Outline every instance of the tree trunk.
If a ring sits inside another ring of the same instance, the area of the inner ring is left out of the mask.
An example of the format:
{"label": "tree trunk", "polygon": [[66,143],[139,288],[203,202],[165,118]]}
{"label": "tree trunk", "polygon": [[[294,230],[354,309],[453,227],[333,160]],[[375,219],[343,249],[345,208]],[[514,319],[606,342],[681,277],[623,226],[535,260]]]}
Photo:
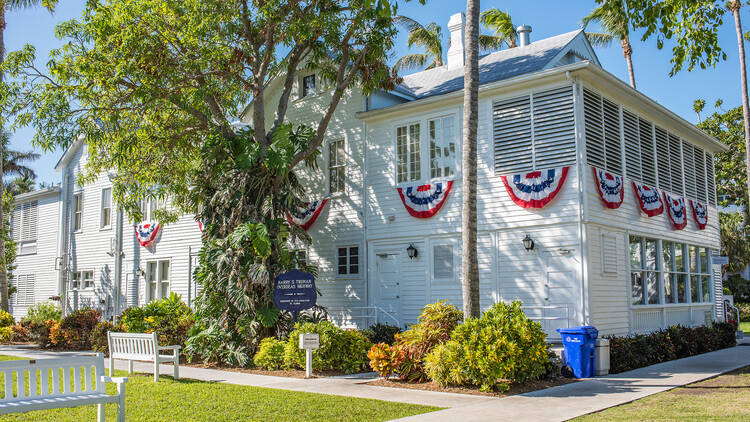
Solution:
{"label": "tree trunk", "polygon": [[480,312],[479,297],[479,283],[477,249],[477,143],[478,121],[478,60],[479,16],[480,0],[467,0],[467,23],[465,33],[466,46],[465,51],[464,97],[463,124],[462,169],[462,266],[461,270],[462,284],[462,293],[464,318],[479,317]]}
{"label": "tree trunk", "polygon": [[[3,145],[0,141],[0,233],[0,308],[5,311],[9,311],[9,290],[6,267],[5,256],[5,219],[3,203],[4,186],[2,177],[3,171]],[[0,66],[3,63],[5,54],[4,35],[4,31],[6,26],[5,5],[5,1],[0,1]],[[0,116],[0,131],[3,131],[4,122],[2,116]],[[4,73],[0,70],[0,82],[4,81]]]}
{"label": "tree trunk", "polygon": [[633,64],[632,61],[632,47],[629,41],[629,37],[626,37],[621,40],[621,44],[623,52],[623,55],[626,61],[627,65],[630,82],[631,87],[635,89],[636,87]]}
{"label": "tree trunk", "polygon": [[[740,14],[741,4],[739,0],[735,0],[728,6],[733,13],[738,42],[738,49],[740,65],[740,73],[741,81],[743,114],[746,152],[746,170],[748,174],[747,183],[747,187],[748,195],[750,195],[750,107],[748,97],[747,74],[743,32],[741,23]],[[746,218],[745,225],[747,226],[748,223]]]}

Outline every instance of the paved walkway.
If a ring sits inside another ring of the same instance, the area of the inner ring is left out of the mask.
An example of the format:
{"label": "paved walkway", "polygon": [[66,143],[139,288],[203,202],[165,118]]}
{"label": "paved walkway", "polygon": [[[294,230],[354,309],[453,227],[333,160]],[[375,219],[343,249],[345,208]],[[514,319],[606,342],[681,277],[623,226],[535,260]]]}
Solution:
{"label": "paved walkway", "polygon": [[[374,378],[372,374],[342,377],[303,379],[269,376],[183,366],[179,369],[181,377],[216,382],[337,395],[446,407],[449,409],[402,419],[408,421],[487,421],[491,420],[562,421],[622,404],[650,395],[719,375],[746,366],[750,365],[750,338],[743,345],[706,354],[664,363],[616,375],[588,380],[524,394],[501,398],[373,386],[364,384]],[[40,351],[18,346],[0,346],[0,353],[32,358],[60,356],[60,353]],[[152,372],[152,364],[135,363],[135,370],[139,372]],[[171,366],[162,365],[162,374],[171,374]],[[119,360],[115,366],[119,369],[126,369],[126,362]]]}

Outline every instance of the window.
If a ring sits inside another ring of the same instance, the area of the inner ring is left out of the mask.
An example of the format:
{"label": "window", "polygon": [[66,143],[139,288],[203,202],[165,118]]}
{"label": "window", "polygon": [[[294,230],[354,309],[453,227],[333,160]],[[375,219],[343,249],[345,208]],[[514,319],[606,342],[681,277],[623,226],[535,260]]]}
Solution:
{"label": "window", "polygon": [[693,145],[694,155],[694,159],[696,175],[696,195],[695,199],[705,204],[707,200],[706,193],[706,186],[707,176],[706,174],[704,154],[703,150]]}
{"label": "window", "polygon": [[668,241],[662,241],[662,256],[663,280],[662,282],[664,294],[664,303],[687,303],[686,291],[688,272],[686,266],[687,262],[684,258],[685,256],[684,249],[685,245]]}
{"label": "window", "polygon": [[170,286],[170,260],[162,260],[160,261],[153,261],[147,262],[146,278],[147,288],[147,301],[158,300],[169,296]]}
{"label": "window", "polygon": [[626,176],[631,179],[638,181],[643,181],[641,162],[641,151],[639,137],[639,133],[638,118],[627,110],[623,110],[624,144],[625,142],[625,158]]}
{"label": "window", "polygon": [[18,254],[23,255],[36,253],[38,225],[38,201],[29,201],[18,204],[12,214],[12,235],[18,246]]}
{"label": "window", "polygon": [[658,272],[656,248],[656,240],[643,238],[635,236],[630,236],[631,285],[631,297],[633,305],[655,304],[659,304]]}
{"label": "window", "polygon": [[712,205],[716,203],[715,179],[713,161],[713,157],[710,153],[706,152],[705,157],[707,182],[708,198],[708,203]]}
{"label": "window", "polygon": [[682,167],[681,163],[682,161],[682,156],[680,140],[679,138],[670,133],[669,136],[670,170],[672,193],[682,195],[684,190]]}
{"label": "window", "polygon": [[71,288],[80,289],[86,289],[94,287],[94,272],[89,270],[90,271],[76,271],[72,272],[71,277]]}
{"label": "window", "polygon": [[19,306],[29,306],[35,304],[35,274],[28,274],[26,275],[16,275],[12,277],[12,284],[16,287],[16,291],[13,295],[12,300],[12,304]]}
{"label": "window", "polygon": [[651,186],[656,186],[655,155],[653,139],[653,125],[648,121],[639,118],[639,129],[641,153],[642,182]]}
{"label": "window", "polygon": [[102,190],[101,203],[101,210],[100,214],[101,218],[100,227],[103,228],[109,228],[111,225],[111,189],[107,188]]}
{"label": "window", "polygon": [[446,177],[454,175],[454,171],[456,151],[456,136],[453,116],[441,118],[428,121],[430,149],[430,178]]}
{"label": "window", "polygon": [[153,198],[148,200],[141,200],[141,213],[142,217],[141,221],[151,221],[156,219],[156,210],[167,208],[167,201],[162,199]]}
{"label": "window", "polygon": [[710,292],[710,270],[708,258],[708,249],[702,248],[691,245],[689,246],[690,260],[690,290],[691,302],[696,303],[705,303],[711,301]]}
{"label": "window", "polygon": [[672,182],[670,170],[670,156],[668,136],[667,131],[657,126],[655,128],[656,153],[658,180],[658,188],[663,190],[672,191]]}
{"label": "window", "polygon": [[592,165],[622,175],[622,160],[619,106],[612,102],[590,91],[585,89],[583,97],[584,101],[584,118],[587,155],[587,162]]}
{"label": "window", "polygon": [[74,194],[73,201],[73,231],[78,231],[82,230],[82,214],[83,210],[82,193]]}
{"label": "window", "polygon": [[[696,173],[694,155],[694,151],[691,145],[683,140],[682,142],[683,152],[683,162],[685,186],[685,193],[687,197],[695,199],[697,195],[696,187],[698,175]],[[703,180],[699,181],[703,183]]]}
{"label": "window", "polygon": [[401,126],[396,129],[397,145],[397,182],[401,183],[420,180],[421,176],[420,132],[420,123],[416,123],[404,126]]}
{"label": "window", "polygon": [[573,164],[576,158],[575,143],[575,126],[573,92],[572,86],[564,87],[500,101],[493,103],[493,128],[495,171],[498,174],[510,174],[539,169],[544,169]]}
{"label": "window", "polygon": [[345,192],[345,164],[346,160],[345,149],[345,141],[343,139],[329,142],[329,193]]}
{"label": "window", "polygon": [[438,245],[433,245],[433,273],[434,279],[443,280],[454,280],[454,256],[453,245],[449,244],[440,244]]}
{"label": "window", "polygon": [[306,97],[312,95],[316,93],[316,81],[315,74],[310,75],[302,77],[302,93],[301,97]]}
{"label": "window", "polygon": [[352,247],[342,247],[338,248],[338,275],[359,275],[359,249],[356,245]]}

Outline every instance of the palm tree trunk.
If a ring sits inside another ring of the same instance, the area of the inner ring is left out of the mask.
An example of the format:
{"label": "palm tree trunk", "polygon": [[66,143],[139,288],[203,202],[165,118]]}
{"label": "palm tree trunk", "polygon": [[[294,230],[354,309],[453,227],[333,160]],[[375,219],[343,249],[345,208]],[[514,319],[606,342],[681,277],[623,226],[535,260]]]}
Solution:
{"label": "palm tree trunk", "polygon": [[[9,311],[9,290],[6,267],[5,256],[5,219],[3,203],[3,196],[4,186],[2,178],[3,168],[2,169],[3,161],[3,145],[0,141],[0,308],[5,311]],[[6,27],[5,5],[5,1],[0,0],[0,66],[3,63],[5,54],[4,35],[4,31]],[[4,81],[4,73],[0,70],[0,82]],[[0,118],[0,132],[4,123],[1,115]]]}
{"label": "palm tree trunk", "polygon": [[467,0],[467,23],[465,35],[466,44],[465,58],[463,128],[462,167],[462,186],[463,190],[462,201],[462,292],[464,319],[479,317],[480,310],[479,297],[479,283],[477,249],[477,143],[478,121],[478,60],[479,16],[480,0]]}
{"label": "palm tree trunk", "polygon": [[636,87],[633,64],[632,61],[632,47],[629,41],[629,37],[626,37],[621,40],[621,44],[623,52],[623,55],[626,61],[627,65],[630,82],[631,87],[635,89]]}
{"label": "palm tree trunk", "polygon": [[[750,175],[750,108],[748,94],[746,60],[745,54],[743,33],[740,16],[740,12],[741,4],[739,0],[734,0],[728,5],[734,17],[735,25],[738,41],[738,49],[739,55],[742,96],[743,113],[745,137],[746,155],[746,166],[747,174]],[[747,177],[747,186],[748,194],[750,197],[750,177]],[[745,225],[749,224],[746,218]]]}

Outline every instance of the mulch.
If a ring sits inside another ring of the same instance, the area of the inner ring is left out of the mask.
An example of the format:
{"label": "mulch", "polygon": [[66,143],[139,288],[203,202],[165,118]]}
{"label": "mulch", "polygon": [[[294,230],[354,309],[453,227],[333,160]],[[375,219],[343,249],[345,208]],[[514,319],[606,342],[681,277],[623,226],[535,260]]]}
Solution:
{"label": "mulch", "polygon": [[513,384],[508,391],[504,392],[492,391],[494,392],[484,392],[479,390],[478,387],[455,386],[443,387],[437,383],[432,381],[421,383],[412,383],[395,378],[385,379],[380,379],[365,383],[369,385],[398,388],[405,388],[432,391],[475,395],[495,397],[505,397],[572,383],[578,381],[574,379],[560,377],[532,381],[521,384]]}
{"label": "mulch", "polygon": [[[224,370],[228,371],[252,374],[273,376],[295,378],[305,378],[305,371],[301,370],[268,370],[253,368],[244,368],[225,365],[202,363],[197,363],[181,363],[182,366],[210,369]],[[353,375],[338,371],[317,371],[312,373],[312,378],[321,378],[345,375]]]}

